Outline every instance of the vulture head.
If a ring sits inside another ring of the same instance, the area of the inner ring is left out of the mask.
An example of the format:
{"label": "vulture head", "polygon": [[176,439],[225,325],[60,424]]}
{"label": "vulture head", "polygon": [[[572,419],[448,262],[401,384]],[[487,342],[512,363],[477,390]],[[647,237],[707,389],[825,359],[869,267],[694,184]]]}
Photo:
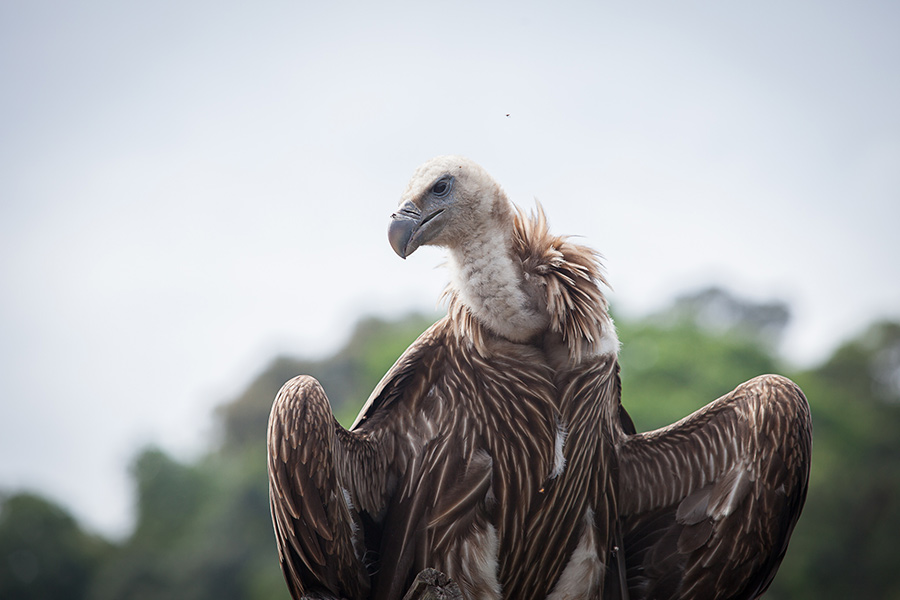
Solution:
{"label": "vulture head", "polygon": [[526,342],[544,331],[549,322],[545,292],[536,280],[525,275],[522,259],[515,256],[515,211],[499,184],[480,166],[468,159],[458,156],[441,156],[428,161],[416,170],[401,198],[400,207],[391,217],[388,235],[392,248],[404,259],[424,244],[448,248],[451,283],[448,289],[452,307],[458,302],[478,323],[494,333],[513,342]]}
{"label": "vulture head", "polygon": [[398,210],[392,214],[388,234],[392,248],[403,259],[425,244],[448,249],[451,280],[448,290],[451,313],[462,310],[455,322],[464,323],[470,317],[489,331],[514,343],[537,342],[547,345],[548,333],[560,338],[570,358],[576,360],[599,354],[615,354],[618,350],[618,340],[599,284],[605,283],[596,253],[550,233],[542,209],[531,217],[515,208],[497,182],[478,164],[461,156],[440,156],[425,163],[416,170],[402,196]]}
{"label": "vulture head", "polygon": [[512,229],[512,208],[503,191],[484,169],[467,158],[456,156],[441,156],[427,162],[417,169],[402,196],[399,209],[392,214],[388,234],[392,248],[403,259],[423,245],[441,246],[457,252],[487,237],[493,238],[502,237]]}

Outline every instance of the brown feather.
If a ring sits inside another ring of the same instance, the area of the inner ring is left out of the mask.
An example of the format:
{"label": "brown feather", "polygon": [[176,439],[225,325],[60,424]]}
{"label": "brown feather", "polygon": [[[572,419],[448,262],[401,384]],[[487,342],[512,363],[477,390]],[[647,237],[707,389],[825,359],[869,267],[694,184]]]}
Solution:
{"label": "brown feather", "polygon": [[810,409],[800,389],[786,378],[771,375],[756,378],[676,424],[649,433],[625,436],[619,446],[620,480],[620,515],[624,524],[628,582],[632,598],[756,599],[768,588],[781,561],[806,496],[811,444]]}

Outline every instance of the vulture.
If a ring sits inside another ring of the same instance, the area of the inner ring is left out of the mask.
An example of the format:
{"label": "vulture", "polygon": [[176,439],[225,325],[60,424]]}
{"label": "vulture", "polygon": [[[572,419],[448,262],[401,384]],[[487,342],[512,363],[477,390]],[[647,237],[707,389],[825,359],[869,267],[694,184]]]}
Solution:
{"label": "vulture", "polygon": [[388,237],[393,250],[404,259],[426,244],[447,249],[451,281],[447,289],[448,314],[423,333],[396,362],[372,392],[349,431],[336,422],[322,386],[312,377],[299,376],[286,383],[277,395],[270,414],[267,443],[270,505],[281,568],[293,598],[401,599],[420,571],[434,568],[452,578],[466,599],[755,599],[766,590],[782,560],[806,496],[811,452],[811,417],[806,399],[794,382],[774,374],[757,377],[673,425],[638,434],[620,402],[619,342],[602,289],[606,285],[596,252],[550,231],[541,205],[529,214],[517,208],[483,168],[464,157],[443,155],[417,168],[389,222]]}

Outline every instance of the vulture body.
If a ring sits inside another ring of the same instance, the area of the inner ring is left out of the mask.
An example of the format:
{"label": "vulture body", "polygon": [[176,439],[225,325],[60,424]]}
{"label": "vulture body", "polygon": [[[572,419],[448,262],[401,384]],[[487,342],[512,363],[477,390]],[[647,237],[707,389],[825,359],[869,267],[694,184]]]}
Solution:
{"label": "vulture body", "polygon": [[600,286],[604,283],[595,252],[549,232],[542,210],[528,216],[511,205],[499,185],[479,166],[460,156],[434,158],[416,171],[391,221],[388,240],[403,259],[423,244],[448,248],[451,273],[448,314],[419,337],[378,384],[349,431],[338,425],[319,382],[305,375],[287,382],[276,398],[268,425],[268,461],[271,508],[281,566],[293,597],[399,600],[421,570],[434,567],[450,576],[469,599],[755,598],[767,588],[782,558],[806,495],[810,452],[810,415],[801,390],[777,375],[756,378],[680,422],[652,433],[637,434],[621,404],[617,357],[619,344]]}

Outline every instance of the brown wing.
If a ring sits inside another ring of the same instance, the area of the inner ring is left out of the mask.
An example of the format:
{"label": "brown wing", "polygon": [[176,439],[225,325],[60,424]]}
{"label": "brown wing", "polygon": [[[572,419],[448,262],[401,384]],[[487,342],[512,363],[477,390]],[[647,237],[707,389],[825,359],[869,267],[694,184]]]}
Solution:
{"label": "brown wing", "polygon": [[[379,534],[373,531],[399,473],[418,450],[408,441],[415,432],[416,422],[407,422],[414,411],[395,410],[413,401],[421,374],[417,374],[431,352],[434,337],[433,328],[418,339],[388,373],[373,393],[365,412],[365,425],[351,431],[345,430],[335,419],[324,391],[316,380],[307,376],[296,377],[284,385],[273,404],[268,426],[268,461],[270,504],[281,567],[292,595],[296,599],[312,594],[324,597],[366,598],[372,585],[366,563],[371,561],[366,543]],[[403,443],[397,443],[399,432],[403,432]]]}
{"label": "brown wing", "polygon": [[357,535],[360,524],[350,498],[344,496],[345,478],[336,464],[336,447],[341,427],[334,418],[324,391],[316,380],[306,375],[289,380],[278,394],[270,416],[268,435],[268,462],[271,509],[280,563],[292,597],[298,599],[312,592],[363,598],[368,592],[369,582],[362,558],[363,548]]}
{"label": "brown wing", "polygon": [[627,436],[619,449],[620,479],[619,509],[630,599],[755,599],[768,588],[782,559],[806,497],[811,453],[811,419],[807,402],[799,387],[783,377],[768,375],[755,378],[678,423],[652,432]]}

